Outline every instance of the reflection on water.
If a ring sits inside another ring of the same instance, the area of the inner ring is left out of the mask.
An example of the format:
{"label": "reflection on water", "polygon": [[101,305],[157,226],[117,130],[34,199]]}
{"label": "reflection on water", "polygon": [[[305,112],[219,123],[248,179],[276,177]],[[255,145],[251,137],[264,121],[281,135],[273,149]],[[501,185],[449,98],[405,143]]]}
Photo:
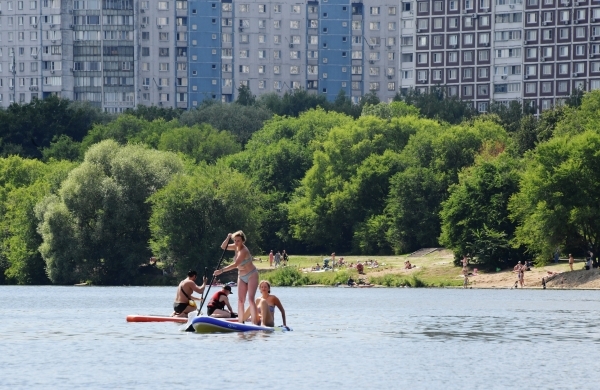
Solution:
{"label": "reflection on water", "polygon": [[[30,386],[73,388],[146,388],[185,387],[217,388],[233,386],[291,388],[337,388],[344,386],[371,388],[504,388],[508,387],[593,388],[600,377],[593,365],[600,357],[599,349],[600,291],[463,290],[443,289],[382,289],[276,288],[275,292],[283,302],[293,332],[215,334],[211,335],[180,332],[180,325],[169,323],[125,323],[126,314],[170,313],[175,288],[0,287],[0,387],[25,388]],[[514,376],[518,367],[528,367],[527,375]],[[220,365],[223,375],[210,375],[215,364]],[[282,322],[277,312],[276,323]]]}

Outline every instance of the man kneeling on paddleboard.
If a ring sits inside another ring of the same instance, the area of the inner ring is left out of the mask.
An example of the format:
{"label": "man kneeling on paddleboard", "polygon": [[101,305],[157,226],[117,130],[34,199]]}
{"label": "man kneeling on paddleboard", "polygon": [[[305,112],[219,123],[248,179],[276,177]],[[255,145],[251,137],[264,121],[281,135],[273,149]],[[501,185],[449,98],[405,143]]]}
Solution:
{"label": "man kneeling on paddleboard", "polygon": [[187,273],[188,277],[179,283],[174,304],[174,311],[171,316],[187,317],[187,314],[197,309],[196,306],[195,301],[200,301],[203,299],[191,296],[195,292],[202,294],[206,286],[207,278],[203,276],[203,284],[199,288],[196,283],[197,275],[197,271],[192,270]]}
{"label": "man kneeling on paddleboard", "polygon": [[[222,290],[215,293],[212,297],[207,306],[207,314],[212,317],[219,318],[233,318],[238,317],[233,311],[230,305],[228,297],[231,293],[232,295],[231,286],[225,285]],[[226,305],[229,311],[224,310]]]}

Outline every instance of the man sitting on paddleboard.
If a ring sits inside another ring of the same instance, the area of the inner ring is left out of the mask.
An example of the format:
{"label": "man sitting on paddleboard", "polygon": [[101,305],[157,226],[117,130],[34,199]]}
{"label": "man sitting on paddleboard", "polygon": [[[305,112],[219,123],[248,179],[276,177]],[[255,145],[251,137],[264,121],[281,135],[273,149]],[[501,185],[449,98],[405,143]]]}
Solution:
{"label": "man sitting on paddleboard", "polygon": [[204,276],[202,286],[198,287],[196,283],[197,275],[197,271],[192,270],[187,273],[188,277],[179,283],[174,304],[174,311],[171,316],[187,317],[187,314],[196,309],[196,305],[194,301],[201,301],[202,298],[193,297],[192,295],[194,291],[200,294],[202,294],[206,286],[207,278]]}
{"label": "man sitting on paddleboard", "polygon": [[[207,306],[207,314],[212,317],[219,318],[234,318],[238,316],[233,312],[228,299],[228,295],[232,294],[231,286],[225,285],[222,290],[215,293],[212,297]],[[223,310],[226,305],[229,311]]]}

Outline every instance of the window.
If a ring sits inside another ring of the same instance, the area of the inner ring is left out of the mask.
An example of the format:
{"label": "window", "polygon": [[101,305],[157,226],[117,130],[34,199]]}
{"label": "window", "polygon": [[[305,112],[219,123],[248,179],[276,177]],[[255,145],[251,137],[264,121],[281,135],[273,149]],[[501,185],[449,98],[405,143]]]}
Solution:
{"label": "window", "polygon": [[537,57],[537,48],[528,48],[526,52],[526,57],[530,59],[533,59]]}
{"label": "window", "polygon": [[463,87],[463,96],[472,96],[473,92],[473,87],[470,85]]}
{"label": "window", "polygon": [[397,9],[396,7],[388,7],[388,15],[396,15]]}
{"label": "window", "polygon": [[544,29],[542,32],[542,39],[545,40],[552,40],[553,38],[553,30],[551,29]]}
{"label": "window", "polygon": [[527,23],[529,24],[533,24],[537,22],[537,13],[535,12],[531,12],[527,13]]}
{"label": "window", "polygon": [[558,73],[564,75],[568,74],[569,72],[569,64],[559,64],[558,67]]}
{"label": "window", "polygon": [[537,91],[537,83],[526,83],[525,86],[525,92],[531,94],[535,94]]}
{"label": "window", "polygon": [[557,91],[560,93],[566,93],[568,90],[568,82],[564,81],[559,81],[557,85]]}
{"label": "window", "polygon": [[488,78],[489,76],[489,68],[485,67],[479,67],[478,70],[478,78]]}
{"label": "window", "polygon": [[457,77],[458,73],[457,69],[448,69],[448,79],[451,80],[456,80],[458,76]]}
{"label": "window", "polygon": [[448,62],[451,63],[457,63],[458,61],[458,52],[448,52],[447,57],[448,55]]}
{"label": "window", "polygon": [[424,1],[420,1],[419,3],[418,1],[418,12],[423,13],[428,12],[429,10],[429,3]]}
{"label": "window", "polygon": [[488,95],[489,91],[489,86],[486,84],[482,84],[484,85],[478,85],[477,87],[477,91],[478,95],[482,96]]}
{"label": "window", "polygon": [[479,50],[478,53],[478,60],[481,61],[489,61],[489,50]]}
{"label": "window", "polygon": [[569,46],[560,46],[559,49],[559,56],[564,57],[568,57],[569,53]]}
{"label": "window", "polygon": [[441,81],[442,79],[442,73],[443,71],[438,69],[434,69],[436,70],[433,70],[433,80],[436,81]]}
{"label": "window", "polygon": [[464,51],[463,54],[463,61],[466,62],[472,62],[473,60],[473,51]]}
{"label": "window", "polygon": [[469,34],[471,33],[467,34],[464,34],[463,37],[463,42],[465,45],[469,45],[473,44],[473,34]]}
{"label": "window", "polygon": [[452,18],[448,18],[448,27],[451,28],[458,28],[458,18],[454,17],[450,17]]}
{"label": "window", "polygon": [[370,15],[379,15],[380,13],[380,7],[370,7]]}
{"label": "window", "polygon": [[443,62],[443,54],[441,53],[433,53],[432,55],[433,63],[439,64]]}
{"label": "window", "polygon": [[418,53],[417,56],[417,63],[420,64],[426,64],[428,59],[428,53]]}

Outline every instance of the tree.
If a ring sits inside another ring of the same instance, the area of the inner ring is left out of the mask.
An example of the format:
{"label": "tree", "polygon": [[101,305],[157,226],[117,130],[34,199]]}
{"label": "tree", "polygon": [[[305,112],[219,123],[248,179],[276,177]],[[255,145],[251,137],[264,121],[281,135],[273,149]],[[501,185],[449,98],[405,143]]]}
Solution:
{"label": "tree", "polygon": [[351,122],[351,117],[317,108],[303,113],[297,118],[276,116],[266,123],[264,127],[252,136],[244,151],[226,158],[226,163],[252,179],[261,191],[266,194],[263,230],[265,239],[261,244],[265,247],[275,248],[285,246],[289,250],[306,251],[305,247],[291,237],[287,215],[287,209],[285,205],[312,164],[313,152],[319,148],[331,129]]}
{"label": "tree", "polygon": [[508,136],[502,127],[492,121],[486,120],[477,120],[472,124],[457,126],[433,128],[418,132],[412,137],[402,153],[406,168],[391,178],[390,194],[387,198],[386,214],[390,216],[390,228],[388,234],[390,242],[396,253],[404,253],[413,251],[423,247],[437,246],[437,239],[440,235],[440,213],[442,202],[448,198],[448,187],[458,182],[458,174],[464,168],[473,164],[478,153],[485,148],[504,150],[508,142]]}
{"label": "tree", "polygon": [[165,151],[180,152],[194,159],[196,163],[203,161],[213,163],[220,157],[235,153],[240,151],[240,145],[236,142],[235,137],[228,132],[224,131],[219,132],[207,124],[190,127],[183,127],[171,129],[161,133],[158,149]]}
{"label": "tree", "polygon": [[153,252],[173,269],[180,273],[184,273],[190,269],[202,270],[205,266],[213,270],[221,253],[220,244],[227,233],[242,229],[248,237],[247,243],[251,249],[259,249],[256,244],[261,222],[261,208],[262,196],[247,178],[221,164],[214,166],[202,165],[189,175],[180,175],[160,191],[151,196],[149,200],[152,206],[152,216],[150,220],[152,235],[150,242]]}
{"label": "tree", "polygon": [[249,87],[245,85],[241,85],[238,89],[238,97],[236,101],[237,104],[244,106],[254,106],[256,103],[256,96],[252,94],[252,93]]}
{"label": "tree", "polygon": [[511,217],[518,225],[515,235],[514,244],[526,246],[531,254],[535,256],[538,263],[543,264],[549,260],[557,246],[566,246],[578,249],[582,252],[590,248],[597,253],[600,236],[600,162],[597,155],[600,148],[600,135],[595,131],[589,130],[579,134],[559,136],[539,145],[530,157],[520,180],[519,192],[512,198],[509,207]]}
{"label": "tree", "polygon": [[56,193],[59,187],[60,183],[75,166],[75,164],[65,161],[46,164],[36,164],[40,172],[40,177],[29,185],[13,189],[8,194],[5,204],[5,212],[0,226],[5,233],[0,242],[2,252],[6,257],[8,264],[5,274],[8,280],[21,284],[46,284],[50,282],[46,273],[46,265],[38,249],[43,240],[37,230],[37,221],[34,211],[36,204],[48,195]]}
{"label": "tree", "polygon": [[382,119],[390,119],[394,117],[400,117],[410,115],[417,117],[419,116],[419,112],[418,108],[409,105],[404,102],[400,101],[396,101],[389,103],[381,103],[374,105],[367,104],[363,107],[362,116],[372,115],[378,117]]}
{"label": "tree", "polygon": [[142,105],[138,105],[135,109],[128,109],[124,111],[124,114],[130,115],[146,121],[151,122],[156,120],[161,119],[167,122],[174,120],[179,118],[183,110],[175,108],[169,107],[163,107]]}
{"label": "tree", "polygon": [[326,108],[328,105],[325,95],[316,94],[310,93],[303,89],[294,89],[296,90],[286,91],[281,98],[275,94],[269,94],[261,95],[256,102],[276,115],[296,117],[305,111],[319,107]]}
{"label": "tree", "polygon": [[423,93],[415,89],[411,89],[403,96],[398,94],[393,100],[402,101],[408,104],[417,107],[422,115],[427,118],[436,119],[447,122],[451,124],[456,124],[476,116],[476,112],[473,108],[470,102],[460,100],[457,96],[448,96],[445,89],[440,86],[434,86],[427,92]]}
{"label": "tree", "polygon": [[474,166],[465,169],[459,176],[459,182],[449,188],[449,198],[443,202],[440,214],[441,222],[441,230],[440,243],[453,251],[457,260],[468,254],[483,267],[494,269],[499,266],[506,265],[506,259],[523,258],[523,247],[512,251],[510,243],[517,225],[509,219],[508,204],[510,197],[518,191],[520,163],[504,151],[497,156],[494,151],[486,150],[477,160]]}
{"label": "tree", "polygon": [[231,104],[219,103],[210,103],[202,106],[196,109],[187,111],[182,114],[180,118],[181,123],[188,126],[205,123],[209,124],[216,129],[228,131],[236,137],[237,141],[243,145],[249,140],[253,133],[262,128],[263,124],[272,117],[272,112],[267,108],[260,106],[245,106],[235,103]]}
{"label": "tree", "polygon": [[81,146],[79,142],[76,142],[68,136],[63,134],[59,136],[54,137],[49,147],[43,148],[41,151],[44,161],[49,161],[50,159],[59,160],[77,161],[80,157],[80,152]]}
{"label": "tree", "polygon": [[[325,141],[313,153],[313,164],[306,174],[288,207],[292,230],[294,237],[303,241],[315,248],[324,249],[332,246],[341,251],[368,247],[365,243],[352,242],[358,224],[363,223],[371,217],[382,213],[388,193],[389,180],[401,167],[398,155],[409,141],[410,137],[421,130],[430,131],[440,125],[435,122],[408,116],[386,120],[367,115],[355,121],[334,128],[328,133]],[[368,236],[364,230],[360,236],[363,241]]]}
{"label": "tree", "polygon": [[5,156],[16,154],[26,157],[41,157],[41,150],[49,146],[53,139],[64,134],[77,142],[82,139],[94,123],[105,123],[110,117],[88,103],[78,102],[73,103],[68,100],[52,96],[42,100],[34,99],[28,104],[12,104],[6,109],[0,110],[0,137],[2,141],[0,155]]}
{"label": "tree", "polygon": [[54,284],[68,284],[88,279],[98,284],[129,284],[135,276],[139,265],[146,263],[151,254],[148,247],[150,236],[148,224],[151,208],[147,198],[168,183],[174,175],[184,170],[181,161],[171,153],[150,150],[140,145],[120,146],[116,141],[106,140],[91,147],[86,153],[83,163],[72,171],[62,184],[57,195],[48,196],[36,206],[36,215],[41,222],[39,227],[43,240],[39,249],[47,265],[48,275]]}

